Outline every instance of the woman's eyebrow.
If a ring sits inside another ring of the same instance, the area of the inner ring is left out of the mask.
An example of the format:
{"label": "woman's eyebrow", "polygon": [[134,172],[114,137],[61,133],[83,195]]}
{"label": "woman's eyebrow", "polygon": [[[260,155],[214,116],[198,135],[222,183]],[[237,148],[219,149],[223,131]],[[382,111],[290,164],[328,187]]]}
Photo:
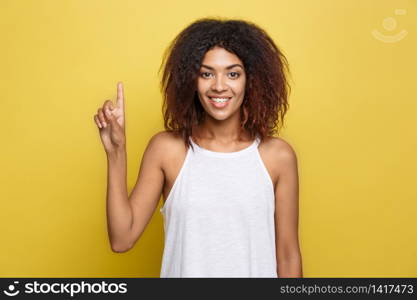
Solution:
{"label": "woman's eyebrow", "polygon": [[[240,68],[244,69],[242,65],[238,64],[234,64],[229,66],[228,66],[224,69],[231,69],[238,66],[238,67],[242,67]],[[214,68],[210,66],[202,64],[202,67],[204,67],[211,70],[214,70]]]}

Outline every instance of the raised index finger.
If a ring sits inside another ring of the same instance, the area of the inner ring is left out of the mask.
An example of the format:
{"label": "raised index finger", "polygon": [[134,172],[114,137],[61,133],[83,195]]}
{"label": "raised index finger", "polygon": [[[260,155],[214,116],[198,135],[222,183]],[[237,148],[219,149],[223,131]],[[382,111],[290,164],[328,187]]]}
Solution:
{"label": "raised index finger", "polygon": [[122,82],[118,82],[117,87],[117,98],[116,102],[117,106],[123,109],[124,111],[124,98],[123,87]]}

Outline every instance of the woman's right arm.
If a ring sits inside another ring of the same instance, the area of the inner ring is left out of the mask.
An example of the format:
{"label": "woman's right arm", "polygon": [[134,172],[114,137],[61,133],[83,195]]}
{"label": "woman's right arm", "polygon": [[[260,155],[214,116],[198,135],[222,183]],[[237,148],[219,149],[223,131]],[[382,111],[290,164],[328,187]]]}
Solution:
{"label": "woman's right arm", "polygon": [[100,130],[100,136],[107,155],[108,174],[106,207],[107,219],[107,226],[111,249],[115,252],[125,252],[132,248],[143,232],[150,220],[158,204],[161,194],[164,182],[164,174],[161,166],[163,134],[159,133],[152,137],[144,153],[141,164],[137,181],[129,198],[127,190],[127,162],[126,147],[124,113],[124,99],[122,85],[123,84],[119,83],[117,100],[115,105],[109,100],[105,101],[103,107],[98,110],[98,114],[94,118],[96,123]]}
{"label": "woman's right arm", "polygon": [[119,151],[108,156],[108,178],[107,201],[107,210],[108,230],[111,247],[114,252],[125,252],[132,248],[144,231],[158,205],[163,187],[164,181],[164,174],[160,165],[163,149],[162,145],[164,138],[162,133],[158,133],[152,137],[144,152],[138,174],[136,183],[129,197],[128,198],[126,179],[127,167],[126,152],[124,148]]}

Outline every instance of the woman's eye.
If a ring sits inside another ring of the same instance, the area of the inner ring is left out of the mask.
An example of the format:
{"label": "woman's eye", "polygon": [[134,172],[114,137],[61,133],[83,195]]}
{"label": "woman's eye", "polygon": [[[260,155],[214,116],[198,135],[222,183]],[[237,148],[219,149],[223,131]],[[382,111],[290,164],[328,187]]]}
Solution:
{"label": "woman's eye", "polygon": [[230,74],[236,74],[236,76],[231,76],[234,78],[235,78],[239,77],[239,73],[235,72],[231,72]]}
{"label": "woman's eye", "polygon": [[[231,72],[228,74],[232,74],[234,75],[230,77],[234,78],[237,78],[241,75],[237,72]],[[212,73],[206,72],[202,72],[200,75],[204,78],[206,78],[206,75],[209,74],[209,75]]]}
{"label": "woman's eye", "polygon": [[201,76],[204,77],[206,77],[203,75],[207,74],[211,74],[207,72],[205,72],[201,73]]}

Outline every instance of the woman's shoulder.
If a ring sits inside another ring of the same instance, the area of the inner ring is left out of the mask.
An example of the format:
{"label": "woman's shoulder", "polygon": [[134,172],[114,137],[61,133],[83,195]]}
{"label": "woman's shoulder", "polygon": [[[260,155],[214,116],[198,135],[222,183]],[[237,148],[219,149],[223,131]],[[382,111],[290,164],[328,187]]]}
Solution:
{"label": "woman's shoulder", "polygon": [[173,146],[177,145],[181,142],[183,141],[181,136],[179,133],[170,131],[163,130],[154,134],[151,138],[151,140],[162,146]]}
{"label": "woman's shoulder", "polygon": [[160,150],[167,150],[170,148],[174,147],[178,147],[178,146],[182,139],[181,138],[178,134],[164,130],[163,130],[156,133],[149,139],[148,146],[152,146],[152,148]]}
{"label": "woman's shoulder", "polygon": [[266,153],[272,157],[276,159],[281,160],[296,159],[296,152],[293,146],[288,141],[281,137],[280,137],[269,136],[265,137],[262,143]]}
{"label": "woman's shoulder", "polygon": [[185,146],[182,138],[180,134],[173,132],[163,130],[156,133],[150,138],[149,145],[156,151],[161,155],[165,157],[173,155],[174,157],[177,156],[178,152],[182,151]]}

